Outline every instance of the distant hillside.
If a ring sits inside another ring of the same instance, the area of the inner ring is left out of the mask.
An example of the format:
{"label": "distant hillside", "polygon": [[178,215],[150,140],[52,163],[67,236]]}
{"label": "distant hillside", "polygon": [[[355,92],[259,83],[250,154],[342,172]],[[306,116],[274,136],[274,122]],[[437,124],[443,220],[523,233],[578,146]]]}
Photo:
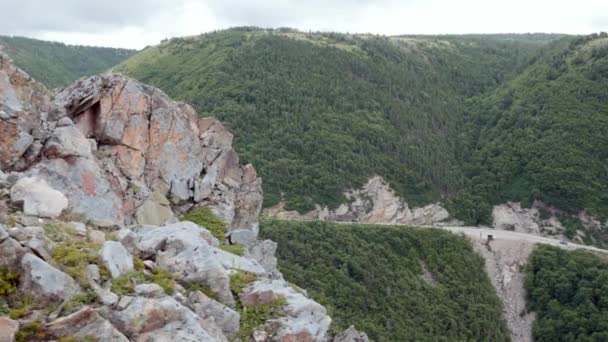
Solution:
{"label": "distant hillside", "polygon": [[[557,42],[537,57],[533,63],[515,78],[487,95],[473,98],[469,103],[466,116],[467,128],[461,136],[467,147],[463,151],[466,189],[453,200],[457,204],[453,211],[471,223],[488,222],[490,213],[490,204],[511,200],[522,201],[525,206],[535,200],[541,200],[548,204],[572,213],[583,209],[604,220],[608,217],[608,35],[602,34]],[[608,243],[608,235],[594,237]],[[568,229],[572,235],[577,229]],[[596,235],[601,232],[589,232]]]}
{"label": "distant hillside", "polygon": [[235,133],[235,144],[245,160],[254,164],[264,179],[265,206],[276,204],[283,194],[289,209],[308,210],[318,203],[335,207],[345,200],[342,195],[343,190],[361,186],[371,175],[380,174],[411,204],[429,203],[458,192],[466,183],[461,161],[466,147],[462,135],[466,122],[466,103],[468,98],[490,91],[518,74],[543,47],[562,36],[542,35],[399,36],[393,37],[323,33],[308,34],[290,30],[265,30],[241,27],[195,37],[171,39],[158,46],[147,48],[120,65],[117,70],[159,87],[175,97],[193,104],[199,112],[218,117]]}
{"label": "distant hillside", "polygon": [[334,321],[334,328],[337,332],[351,324],[366,332],[372,341],[510,341],[509,333],[502,315],[501,303],[485,271],[483,258],[475,253],[470,242],[464,237],[437,230],[365,225],[347,225],[322,222],[301,222],[268,220],[261,223],[261,236],[278,242],[279,267],[287,280],[307,289],[312,297],[329,308]]}
{"label": "distant hillside", "polygon": [[51,88],[66,86],[75,80],[81,77],[99,73],[105,71],[133,55],[135,50],[66,45],[62,43],[50,42],[20,37],[8,37],[0,36],[0,46],[4,46],[6,52],[18,66],[30,74],[33,78]]}

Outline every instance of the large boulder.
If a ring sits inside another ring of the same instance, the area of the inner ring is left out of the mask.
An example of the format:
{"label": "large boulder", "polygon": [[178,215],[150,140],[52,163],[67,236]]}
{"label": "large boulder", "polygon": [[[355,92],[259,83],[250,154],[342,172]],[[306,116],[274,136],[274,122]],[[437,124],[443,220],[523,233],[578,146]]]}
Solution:
{"label": "large boulder", "polygon": [[136,216],[136,220],[138,224],[155,225],[162,225],[168,222],[173,217],[173,213],[171,209],[170,203],[162,193],[156,191],[137,209]]}
{"label": "large boulder", "polygon": [[113,324],[133,340],[142,341],[190,341],[213,342],[217,341],[201,326],[199,317],[187,308],[183,306],[171,297],[166,296],[161,298],[151,298],[137,297],[133,298],[127,306],[121,310],[117,309],[110,312],[110,319]]}
{"label": "large boulder", "polygon": [[89,338],[95,338],[95,341],[104,342],[128,342],[129,340],[121,333],[108,321],[99,315],[96,311],[89,307],[86,307],[68,316],[56,320],[44,326],[47,333],[57,338],[66,337],[78,338],[80,340],[86,340]]}
{"label": "large boulder", "polygon": [[197,282],[209,287],[218,294],[218,298],[222,303],[232,305],[234,301],[230,290],[228,274],[225,269],[215,255],[213,245],[217,245],[218,241],[205,229],[190,222],[181,222],[161,227],[153,226],[142,226],[134,228],[136,236],[135,246],[140,256],[145,259],[155,257],[156,264],[160,267],[169,270],[177,279],[188,282]]}
{"label": "large boulder", "polygon": [[240,325],[240,317],[239,313],[224,305],[210,298],[199,291],[192,292],[188,299],[189,301],[189,305],[199,317],[204,319],[213,318],[215,323],[222,331],[226,336],[230,337],[234,336],[238,333]]}
{"label": "large boulder", "polygon": [[327,313],[326,309],[318,303],[308,298],[303,294],[293,289],[284,280],[263,280],[257,281],[250,285],[239,295],[241,303],[245,306],[270,305],[268,304],[278,303],[283,298],[285,303],[283,309],[286,315],[271,322],[274,326],[276,340],[281,341],[325,341],[331,320]]}
{"label": "large boulder", "polygon": [[106,241],[103,245],[101,252],[101,259],[113,278],[117,278],[124,274],[133,270],[134,268],[133,257],[121,243],[114,241]]}
{"label": "large boulder", "polygon": [[7,267],[11,269],[15,269],[18,268],[22,256],[26,254],[27,250],[17,241],[10,237],[3,225],[0,225],[0,267]]}
{"label": "large boulder", "polygon": [[68,205],[68,200],[64,194],[54,189],[43,179],[32,177],[26,177],[20,179],[11,189],[11,201],[16,202],[23,203],[23,212],[27,215],[51,218],[59,217],[63,211]]}
{"label": "large boulder", "polygon": [[277,247],[277,243],[271,240],[266,240],[262,241],[257,241],[249,246],[245,250],[245,257],[255,260],[258,263],[264,268],[267,273],[273,276],[280,277],[281,275],[277,267],[277,259],[275,255]]}
{"label": "large boulder", "polygon": [[[115,216],[116,223],[164,224],[174,215],[171,209],[180,211],[193,205],[209,207],[227,223],[228,229],[255,229],[262,202],[261,182],[252,166],[241,167],[237,153],[232,148],[232,136],[215,118],[200,119],[192,107],[171,100],[162,91],[117,74],[109,74],[81,79],[57,95],[56,102],[72,119],[75,125],[62,127],[55,130],[72,131],[75,126],[84,138],[92,138],[97,142],[96,162],[98,171],[88,167],[88,193],[95,193],[98,198],[107,200],[115,212],[103,209],[105,220]],[[72,152],[73,157],[67,162],[76,163],[85,156]],[[66,153],[49,153],[49,157],[65,157]],[[52,171],[61,170],[58,165],[53,165]]]}
{"label": "large boulder", "polygon": [[262,275],[266,275],[266,271],[259,263],[252,259],[239,256],[228,252],[218,248],[213,248],[212,252],[217,260],[222,264],[226,270],[234,270],[241,271],[254,274],[259,276]]}
{"label": "large boulder", "polygon": [[80,286],[68,275],[53,267],[43,260],[30,253],[26,253],[21,260],[21,274],[19,290],[33,296],[38,300],[42,299],[49,302],[59,302],[70,299],[74,296],[82,293]]}

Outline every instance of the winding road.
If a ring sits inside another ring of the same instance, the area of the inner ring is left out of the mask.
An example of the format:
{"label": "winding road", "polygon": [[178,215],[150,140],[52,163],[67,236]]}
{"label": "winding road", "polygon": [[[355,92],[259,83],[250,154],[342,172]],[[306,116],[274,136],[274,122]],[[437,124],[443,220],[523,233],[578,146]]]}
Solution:
{"label": "winding road", "polygon": [[[586,245],[582,245],[569,242],[565,244],[560,240],[548,237],[545,237],[532,234],[482,227],[460,226],[459,227],[447,226],[416,226],[400,224],[379,223],[346,222],[342,221],[330,221],[333,223],[349,225],[379,225],[394,226],[415,227],[433,229],[440,229],[449,231],[457,234],[462,233],[469,237],[481,240],[487,239],[488,235],[492,235],[493,240],[527,241],[527,242],[545,244],[554,246],[569,250],[582,249],[599,253],[608,254],[608,250]],[[288,219],[290,220],[307,222],[307,220]]]}

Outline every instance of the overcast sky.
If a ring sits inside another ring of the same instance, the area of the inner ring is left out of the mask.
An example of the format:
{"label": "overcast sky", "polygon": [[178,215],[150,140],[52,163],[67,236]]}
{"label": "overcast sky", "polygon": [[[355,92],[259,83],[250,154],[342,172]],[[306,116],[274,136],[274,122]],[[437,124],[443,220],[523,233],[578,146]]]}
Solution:
{"label": "overcast sky", "polygon": [[0,35],[19,35],[76,44],[136,48],[156,44],[164,38],[191,35],[234,26],[252,25],[264,27],[292,27],[307,31],[335,31],[355,33],[412,34],[539,32],[586,34],[608,29],[608,0],[400,0],[176,0],[0,0]]}

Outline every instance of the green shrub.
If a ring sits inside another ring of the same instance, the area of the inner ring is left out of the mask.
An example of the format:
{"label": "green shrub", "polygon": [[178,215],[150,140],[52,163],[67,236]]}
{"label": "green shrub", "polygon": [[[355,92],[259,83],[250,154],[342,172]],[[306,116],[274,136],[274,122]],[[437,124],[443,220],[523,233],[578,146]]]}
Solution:
{"label": "green shrub", "polygon": [[69,315],[79,310],[84,306],[89,305],[93,303],[97,300],[97,296],[94,292],[90,291],[86,291],[86,292],[82,294],[76,295],[65,302],[61,311],[61,315]]}
{"label": "green shrub", "polygon": [[286,302],[285,298],[281,297],[274,303],[267,305],[261,305],[246,307],[239,305],[237,308],[240,314],[240,327],[237,336],[242,341],[248,341],[250,337],[257,327],[269,320],[279,318],[282,314],[282,308]]}
{"label": "green shrub", "polygon": [[99,251],[100,246],[92,243],[75,238],[58,243],[52,252],[53,259],[61,269],[71,276],[83,286],[88,286],[88,282],[86,269],[89,264],[97,264],[100,268],[100,274],[103,279],[107,279],[108,275],[107,269],[103,265],[100,258]]}
{"label": "green shrub", "polygon": [[238,296],[244,288],[248,286],[251,283],[257,280],[257,278],[254,274],[245,272],[238,271],[230,275],[230,288],[233,294]]}
{"label": "green shrub", "polygon": [[55,242],[61,242],[73,240],[77,236],[73,229],[66,224],[62,222],[57,221],[53,222],[44,225],[44,233],[46,237]]}
{"label": "green shrub", "polygon": [[150,283],[156,283],[168,294],[172,294],[174,291],[175,281],[172,275],[167,270],[157,269],[152,271],[150,275],[146,275],[143,271],[133,271],[123,275],[113,280],[112,282],[111,291],[119,295],[129,295],[134,294],[135,286],[139,284]]}
{"label": "green shrub", "polygon": [[139,257],[133,256],[133,260],[134,268],[136,271],[142,271],[145,269],[145,265],[143,261]]}
{"label": "green shrub", "polygon": [[173,294],[174,290],[175,282],[173,277],[169,271],[162,269],[156,269],[151,271],[153,276],[149,277],[150,281],[157,284],[162,288],[163,288],[164,292],[170,295]]}
{"label": "green shrub", "polygon": [[535,341],[608,341],[608,289],[607,285],[608,277],[608,260],[605,255],[596,255],[590,252],[580,250],[574,251],[568,251],[554,246],[540,245],[531,254],[525,269],[526,274],[525,287],[528,297],[528,310],[533,311],[536,315],[532,331]]}
{"label": "green shrub", "polygon": [[10,313],[10,309],[7,303],[1,302],[0,303],[0,316],[4,316]]}
{"label": "green shrub", "polygon": [[19,282],[19,274],[10,271],[5,267],[0,267],[0,296],[5,297],[16,293]]}
{"label": "green shrub", "polygon": [[222,242],[225,238],[226,228],[226,224],[220,219],[208,208],[197,208],[191,210],[187,213],[181,218],[184,221],[190,221],[200,226],[205,228],[210,231],[212,235],[219,239]]}
{"label": "green shrub", "polygon": [[220,245],[219,248],[230,253],[240,256],[243,256],[244,254],[244,246],[240,244],[233,244],[231,245]]}
{"label": "green shrub", "polygon": [[200,283],[200,281],[194,281],[190,282],[186,282],[181,285],[186,289],[187,293],[199,291],[206,295],[206,296],[215,300],[218,300],[218,293],[216,292],[208,286],[205,286]]}
{"label": "green shrub", "polygon": [[30,308],[29,307],[24,305],[25,306],[23,306],[16,308],[10,310],[8,314],[9,317],[14,320],[18,319],[24,316],[27,314]]}
{"label": "green shrub", "polygon": [[15,337],[15,341],[18,342],[39,341],[43,341],[48,340],[46,332],[39,321],[33,321],[22,326],[16,334]]}

